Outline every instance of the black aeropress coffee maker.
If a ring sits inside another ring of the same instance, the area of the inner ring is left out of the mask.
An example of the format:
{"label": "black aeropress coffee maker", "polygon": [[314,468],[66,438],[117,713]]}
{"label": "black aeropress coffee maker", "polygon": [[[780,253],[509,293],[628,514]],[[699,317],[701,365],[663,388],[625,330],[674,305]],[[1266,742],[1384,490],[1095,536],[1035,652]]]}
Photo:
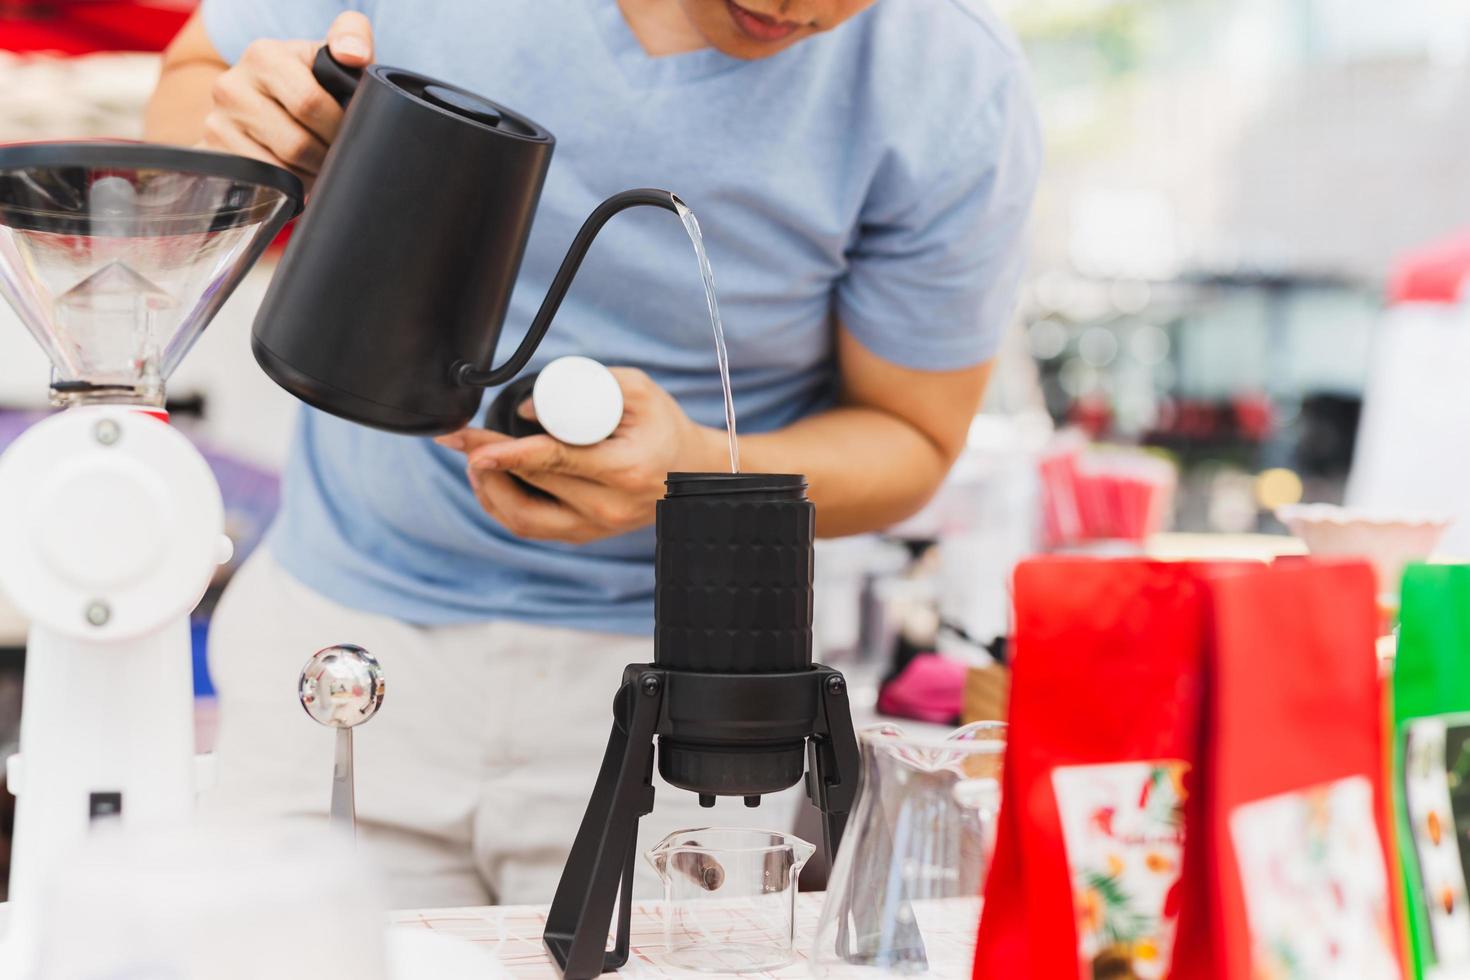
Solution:
{"label": "black aeropress coffee maker", "polygon": [[[659,773],[671,785],[699,794],[701,805],[714,806],[716,797],[741,797],[749,807],[806,779],[807,795],[823,815],[823,844],[829,858],[835,853],[858,788],[860,761],[843,675],[812,661],[812,592],[814,513],[802,476],[779,474],[670,473],[657,512],[654,663],[628,665],[613,703],[613,725],[602,767],[548,915],[543,942],[568,980],[587,980],[626,964],[629,951],[632,890],[639,818],[654,811],[654,739]],[[615,905],[619,909],[614,949],[605,948]]]}

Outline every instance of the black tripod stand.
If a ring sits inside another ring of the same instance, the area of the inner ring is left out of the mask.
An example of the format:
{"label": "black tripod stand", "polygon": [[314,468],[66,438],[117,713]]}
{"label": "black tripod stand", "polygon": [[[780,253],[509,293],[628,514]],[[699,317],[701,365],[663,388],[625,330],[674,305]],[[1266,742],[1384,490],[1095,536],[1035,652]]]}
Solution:
{"label": "black tripod stand", "polygon": [[[568,980],[589,980],[628,962],[631,898],[639,817],[653,812],[654,737],[659,738],[658,769],[669,783],[699,793],[702,804],[713,805],[715,795],[744,797],[748,806],[757,805],[760,795],[792,787],[805,775],[808,796],[823,815],[823,843],[829,859],[835,853],[858,788],[860,761],[843,675],[822,665],[781,673],[709,673],[647,665],[629,665],[614,703],[614,724],[598,779],[552,904],[544,936],[545,945]],[[615,903],[619,911],[614,949],[605,948]]]}

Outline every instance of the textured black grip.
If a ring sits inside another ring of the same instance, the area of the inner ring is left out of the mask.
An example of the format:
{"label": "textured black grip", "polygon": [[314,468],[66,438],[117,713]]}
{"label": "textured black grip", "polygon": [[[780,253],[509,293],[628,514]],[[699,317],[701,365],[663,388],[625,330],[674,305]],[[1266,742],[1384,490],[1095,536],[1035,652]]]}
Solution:
{"label": "textured black grip", "polygon": [[344,66],[332,56],[328,47],[324,44],[319,50],[313,61],[312,72],[315,79],[339,104],[345,107],[355,91],[362,74],[362,69]]}
{"label": "textured black grip", "polygon": [[662,667],[706,672],[765,673],[801,670],[812,665],[812,593],[814,514],[802,476],[779,474],[669,474],[667,496],[657,504],[655,620],[655,663]]}

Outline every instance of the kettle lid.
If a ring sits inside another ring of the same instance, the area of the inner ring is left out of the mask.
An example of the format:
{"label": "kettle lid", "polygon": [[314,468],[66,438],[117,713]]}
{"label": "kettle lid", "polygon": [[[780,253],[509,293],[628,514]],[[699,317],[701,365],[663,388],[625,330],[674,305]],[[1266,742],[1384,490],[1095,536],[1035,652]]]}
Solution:
{"label": "kettle lid", "polygon": [[429,84],[424,87],[423,96],[425,100],[439,107],[476,120],[490,126],[499,126],[503,118],[501,111],[487,100],[437,84]]}
{"label": "kettle lid", "polygon": [[439,80],[402,69],[376,65],[366,70],[396,90],[437,110],[508,135],[535,141],[551,142],[553,138],[549,132],[533,121],[507,108],[466,90]]}

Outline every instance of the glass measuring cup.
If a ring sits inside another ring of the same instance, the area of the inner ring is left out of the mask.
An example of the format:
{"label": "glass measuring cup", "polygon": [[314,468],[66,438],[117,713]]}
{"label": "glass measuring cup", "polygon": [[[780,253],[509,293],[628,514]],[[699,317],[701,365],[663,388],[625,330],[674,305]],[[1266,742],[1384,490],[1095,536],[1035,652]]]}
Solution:
{"label": "glass measuring cup", "polygon": [[673,832],[644,855],[659,875],[664,887],[663,919],[666,963],[684,969],[711,973],[752,972],[779,968],[794,959],[795,900],[799,873],[816,848],[791,834],[772,831],[731,828],[699,828]]}
{"label": "glass measuring cup", "polygon": [[812,963],[814,974],[957,977],[970,975],[981,897],[995,842],[1006,725],[999,722],[976,722],[943,737],[908,737],[898,726],[881,725],[859,733],[864,768],[862,788],[835,863],[819,923]]}

